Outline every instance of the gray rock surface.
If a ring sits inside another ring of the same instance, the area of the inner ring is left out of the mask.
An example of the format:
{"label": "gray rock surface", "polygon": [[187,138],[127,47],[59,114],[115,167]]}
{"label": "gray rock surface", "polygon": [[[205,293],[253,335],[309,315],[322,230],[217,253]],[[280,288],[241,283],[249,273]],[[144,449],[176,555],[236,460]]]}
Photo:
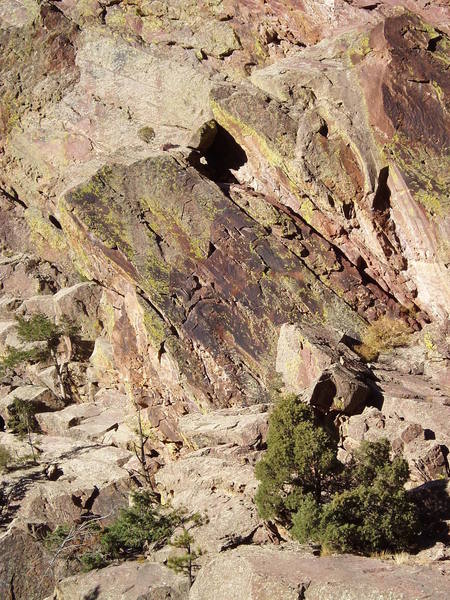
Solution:
{"label": "gray rock surface", "polygon": [[204,550],[211,554],[239,544],[248,542],[262,526],[262,522],[258,515],[252,499],[258,485],[253,472],[253,465],[249,463],[249,457],[236,455],[233,447],[226,446],[218,449],[206,448],[193,452],[178,460],[167,464],[156,473],[155,480],[164,500],[170,500],[175,507],[186,507],[190,513],[198,512],[209,520],[195,530],[196,543]]}
{"label": "gray rock surface", "polygon": [[166,567],[156,563],[145,561],[139,562],[129,561],[116,566],[111,566],[85,574],[81,574],[65,579],[57,584],[54,594],[46,600],[80,600],[84,599],[109,600],[186,600],[188,596],[188,583],[185,577],[177,575]]}
{"label": "gray rock surface", "polygon": [[120,445],[125,447],[137,438],[134,430],[137,426],[137,422],[134,409],[126,395],[111,391],[106,391],[97,397],[95,401],[70,405],[58,412],[37,414],[36,418],[43,432],[52,436],[66,436],[70,438],[107,444],[120,441]]}
{"label": "gray rock surface", "polygon": [[255,405],[249,409],[241,408],[217,410],[210,414],[193,413],[180,417],[178,424],[181,433],[194,447],[199,448],[224,444],[231,444],[240,446],[253,447],[259,445],[265,441],[268,425],[268,405]]}
{"label": "gray rock surface", "polygon": [[304,557],[301,553],[274,547],[243,546],[217,556],[201,570],[190,592],[189,600],[297,600],[301,597],[305,600],[410,600],[424,600],[429,598],[444,600],[448,599],[449,577],[435,568],[415,566],[400,566],[390,562],[347,555],[333,557]]}

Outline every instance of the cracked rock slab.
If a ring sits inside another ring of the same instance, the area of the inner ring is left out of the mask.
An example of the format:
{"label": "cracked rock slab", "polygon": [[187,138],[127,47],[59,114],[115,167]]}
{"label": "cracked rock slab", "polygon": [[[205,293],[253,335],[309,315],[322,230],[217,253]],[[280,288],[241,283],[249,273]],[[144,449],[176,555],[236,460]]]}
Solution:
{"label": "cracked rock slab", "polygon": [[165,566],[147,561],[142,562],[128,561],[118,565],[111,566],[85,574],[79,574],[58,582],[51,600],[73,600],[77,598],[93,598],[100,600],[186,600],[188,593],[188,583],[186,578],[176,574]]}
{"label": "cracked rock slab", "polygon": [[241,546],[215,558],[201,570],[190,592],[190,600],[273,600],[337,600],[410,600],[424,600],[431,597],[435,600],[445,600],[448,596],[448,578],[437,569],[417,566],[400,566],[390,562],[348,555],[328,557],[306,557],[301,553],[274,547]]}
{"label": "cracked rock slab", "polygon": [[179,419],[178,426],[182,434],[190,443],[199,448],[224,444],[232,444],[240,446],[253,447],[263,442],[267,434],[268,422],[268,405],[256,405],[250,408],[234,409],[224,409],[207,414],[193,413],[183,416]]}

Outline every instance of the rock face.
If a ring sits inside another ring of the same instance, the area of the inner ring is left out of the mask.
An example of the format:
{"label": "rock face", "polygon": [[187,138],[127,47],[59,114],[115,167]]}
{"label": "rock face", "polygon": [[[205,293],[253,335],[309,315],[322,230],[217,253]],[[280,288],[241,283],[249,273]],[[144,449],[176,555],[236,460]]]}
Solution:
{"label": "rock face", "polygon": [[275,598],[282,600],[296,600],[301,597],[307,600],[358,600],[363,597],[375,600],[402,600],[407,598],[424,599],[430,596],[444,600],[448,594],[448,578],[436,569],[428,567],[397,566],[382,561],[350,556],[315,558],[302,556],[298,553],[283,549],[248,547],[243,546],[218,557],[202,570],[191,590],[189,600],[206,600],[212,598],[219,600],[237,600],[243,598],[250,600],[268,600]]}
{"label": "rock face", "polygon": [[[417,14],[394,8],[391,2],[378,2],[373,8],[357,2],[287,4],[283,9],[276,2],[201,4],[200,14],[193,3],[166,2],[139,7],[120,2],[105,7],[94,0],[81,4],[68,1],[42,4],[13,2],[16,18],[2,16],[3,56],[0,66],[5,92],[2,101],[2,186],[12,203],[17,197],[32,240],[42,257],[66,266],[71,259],[77,269],[106,288],[109,334],[123,379],[130,380],[144,403],[177,398],[188,411],[192,404],[221,407],[265,400],[277,368],[288,388],[302,386],[312,360],[316,370],[337,358],[336,343],[344,335],[359,339],[368,321],[386,312],[406,318],[445,320],[449,297],[439,283],[445,279],[446,193],[448,115],[445,100],[449,84],[444,66],[447,36],[432,27],[446,16],[446,7],[426,7],[419,2],[402,3]],[[286,328],[294,326],[301,335],[300,345],[288,351],[289,339]],[[123,356],[123,336],[130,336],[134,348]],[[33,68],[20,65],[33,45]],[[15,88],[18,70],[22,81],[19,93]],[[293,353],[288,375],[286,352]],[[153,135],[137,135],[146,127]]]}
{"label": "rock face", "polygon": [[129,562],[99,570],[93,573],[78,575],[64,580],[57,585],[52,600],[73,600],[77,598],[95,598],[99,600],[128,600],[147,599],[182,600],[187,597],[188,589],[187,581],[160,564],[144,562],[143,563]]}
{"label": "rock face", "polygon": [[257,412],[267,408],[253,406],[246,409],[224,409],[205,415],[192,414],[181,418],[179,424],[181,433],[188,445],[200,448],[179,459],[164,466],[155,474],[155,481],[164,501],[169,501],[176,507],[187,507],[191,513],[198,512],[205,522],[195,531],[195,542],[209,555],[253,540],[263,541],[269,538],[257,513],[253,500],[257,485],[253,470],[260,453],[253,448],[260,446],[264,439],[267,428],[267,412]]}
{"label": "rock face", "polygon": [[386,416],[376,408],[366,408],[362,414],[351,417],[343,426],[344,449],[351,450],[359,446],[361,440],[375,441],[384,437],[390,440],[394,451],[403,455],[409,463],[412,481],[421,482],[449,476],[446,458],[443,452],[444,446],[430,434],[430,430],[425,430],[422,425],[416,422],[411,422],[400,417],[395,413],[390,416]]}
{"label": "rock face", "polygon": [[[3,374],[0,384],[0,442],[21,462],[1,475],[1,490],[15,490],[14,512],[0,513],[0,596],[13,600],[37,600],[49,595],[60,572],[43,576],[33,591],[21,575],[49,560],[41,541],[44,531],[93,511],[105,515],[126,503],[129,490],[140,481],[137,447],[144,439],[150,478],[164,500],[208,516],[195,537],[208,554],[191,598],[362,598],[401,598],[401,584],[411,597],[441,596],[441,577],[419,567],[414,571],[357,558],[301,558],[298,552],[253,546],[273,541],[273,533],[260,521],[253,499],[257,484],[252,470],[265,446],[271,403],[278,393],[292,393],[315,408],[340,437],[340,458],[345,461],[362,440],[386,437],[410,462],[412,487],[448,476],[450,444],[447,323],[450,303],[448,284],[450,80],[448,65],[450,11],[445,0],[160,0],[1,0],[0,15],[0,355],[26,348],[18,337],[15,317],[43,313],[58,323],[68,318],[80,326],[78,343],[64,342],[57,351],[70,383],[63,399],[55,364],[21,365]],[[58,583],[55,598],[87,597],[188,598],[186,587],[162,566],[148,562],[116,566]],[[37,408],[39,466],[28,464],[29,446],[7,431],[10,405],[17,395]],[[403,348],[373,348],[374,363],[363,361],[360,346],[382,316],[409,331]],[[222,576],[234,572],[229,589],[220,585]]]}

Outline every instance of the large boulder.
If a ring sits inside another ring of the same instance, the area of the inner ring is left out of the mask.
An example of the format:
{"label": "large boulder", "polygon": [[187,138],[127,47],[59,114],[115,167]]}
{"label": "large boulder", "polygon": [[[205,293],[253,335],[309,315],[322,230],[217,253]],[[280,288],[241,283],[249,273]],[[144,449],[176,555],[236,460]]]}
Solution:
{"label": "large boulder", "polygon": [[242,546],[216,557],[200,571],[190,593],[189,600],[271,600],[297,600],[301,597],[305,600],[358,600],[362,598],[381,600],[404,600],[408,599],[423,600],[430,597],[437,600],[445,600],[448,596],[448,577],[435,568],[415,566],[400,566],[390,562],[347,555],[320,558],[304,556],[301,552],[272,547]]}
{"label": "large boulder", "polygon": [[26,299],[20,308],[20,312],[31,315],[40,313],[57,322],[65,319],[79,326],[82,334],[91,338],[95,338],[100,331],[100,327],[97,316],[98,308],[103,289],[94,282],[82,282],[69,287],[60,289],[55,295],[37,295]]}
{"label": "large boulder", "polygon": [[360,374],[353,372],[340,364],[334,364],[322,372],[320,376],[307,392],[303,395],[303,399],[321,412],[337,411],[346,414],[354,414],[359,412],[364,408],[372,394],[371,389],[367,383],[365,383]]}
{"label": "large boulder", "polygon": [[[420,423],[406,420],[396,414],[386,415],[376,408],[367,408],[359,415],[352,416],[342,424],[343,449],[350,453],[361,444],[361,440],[376,441],[386,437],[391,443],[393,451],[402,455],[409,463],[411,474],[411,481],[417,483],[448,476],[448,471],[445,448],[429,435]],[[341,451],[340,455],[345,461],[345,453]]]}
{"label": "large boulder", "polygon": [[191,513],[197,512],[203,517],[207,518],[206,522],[196,529],[194,534],[196,542],[203,550],[211,554],[241,543],[248,543],[262,527],[262,522],[258,515],[253,500],[257,485],[248,451],[241,454],[235,452],[235,448],[226,446],[219,449],[204,448],[176,461],[167,464],[156,473],[155,480],[164,502],[170,501],[174,507],[185,508]]}
{"label": "large boulder", "polygon": [[33,536],[18,528],[13,528],[7,532],[0,533],[0,597],[4,600],[41,600],[52,591],[55,583],[50,563],[52,557],[46,550]]}
{"label": "large boulder", "polygon": [[63,408],[64,404],[62,400],[57,397],[49,388],[41,386],[28,385],[18,387],[13,390],[0,401],[0,415],[6,422],[11,416],[11,409],[16,398],[32,405],[34,411],[53,411]]}
{"label": "large boulder", "polygon": [[227,444],[249,447],[256,447],[265,441],[268,425],[268,405],[256,405],[248,408],[224,409],[205,414],[199,413],[191,413],[179,418],[178,427],[181,433],[191,445],[197,448]]}
{"label": "large boulder", "polygon": [[69,600],[93,598],[100,600],[185,600],[188,596],[188,583],[186,578],[176,574],[165,566],[145,561],[141,562],[128,561],[119,565],[111,566],[85,574],[76,575],[58,582],[53,595],[46,600]]}

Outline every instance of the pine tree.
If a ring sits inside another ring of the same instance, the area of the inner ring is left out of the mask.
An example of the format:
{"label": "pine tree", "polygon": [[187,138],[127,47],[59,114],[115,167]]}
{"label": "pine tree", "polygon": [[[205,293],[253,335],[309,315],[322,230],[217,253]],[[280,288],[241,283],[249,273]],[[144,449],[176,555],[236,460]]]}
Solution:
{"label": "pine tree", "polygon": [[390,445],[387,439],[376,442],[362,442],[353,462],[348,468],[352,470],[352,488],[334,496],[331,502],[323,508],[318,535],[328,546],[343,552],[350,551],[364,553],[384,551],[397,552],[409,547],[419,532],[419,526],[416,506],[409,497],[404,486],[409,476],[408,464],[403,458],[397,457],[390,460]]}
{"label": "pine tree", "polygon": [[194,581],[194,572],[197,567],[198,569],[198,559],[203,553],[201,549],[194,549],[193,545],[194,541],[194,537],[189,532],[186,528],[183,528],[183,532],[174,538],[170,543],[173,547],[184,550],[183,554],[169,557],[167,561],[167,566],[176,572],[184,574],[188,577],[189,583],[189,587],[191,587]]}
{"label": "pine tree", "polygon": [[260,482],[255,499],[260,514],[263,518],[278,520],[290,529],[291,536],[303,543],[313,541],[337,551],[367,553],[382,551],[398,551],[408,548],[418,531],[416,508],[404,487],[409,475],[408,465],[402,457],[390,458],[391,448],[388,440],[362,443],[351,464],[344,466],[337,461],[337,445],[324,428],[316,424],[313,410],[299,401],[295,396],[286,396],[277,403],[270,417],[266,454],[256,466],[255,473]]}
{"label": "pine tree", "polygon": [[316,503],[320,504],[329,492],[333,477],[339,467],[336,457],[336,443],[323,428],[314,424],[314,414],[311,408],[298,400],[295,395],[281,397],[271,414],[267,442],[267,452],[261,461],[256,465],[255,473],[260,482],[255,500],[261,516],[267,519],[276,518],[289,523],[291,514],[297,507],[302,497],[311,493]]}
{"label": "pine tree", "polygon": [[63,321],[58,325],[54,323],[46,316],[42,314],[37,314],[28,319],[21,316],[16,316],[17,326],[17,335],[20,340],[27,343],[31,343],[42,342],[39,346],[26,350],[19,350],[9,347],[7,353],[0,362],[0,374],[15,368],[24,363],[38,363],[51,359],[56,369],[61,398],[67,400],[67,386],[66,375],[64,371],[64,365],[59,362],[57,350],[61,340],[65,337],[72,341],[77,339],[79,328],[68,321]]}
{"label": "pine tree", "polygon": [[7,424],[14,434],[18,435],[19,439],[26,439],[32,453],[34,463],[37,464],[36,455],[37,446],[36,446],[31,434],[39,430],[37,422],[35,418],[36,408],[33,404],[19,398],[14,398],[12,405],[9,409],[10,417]]}

